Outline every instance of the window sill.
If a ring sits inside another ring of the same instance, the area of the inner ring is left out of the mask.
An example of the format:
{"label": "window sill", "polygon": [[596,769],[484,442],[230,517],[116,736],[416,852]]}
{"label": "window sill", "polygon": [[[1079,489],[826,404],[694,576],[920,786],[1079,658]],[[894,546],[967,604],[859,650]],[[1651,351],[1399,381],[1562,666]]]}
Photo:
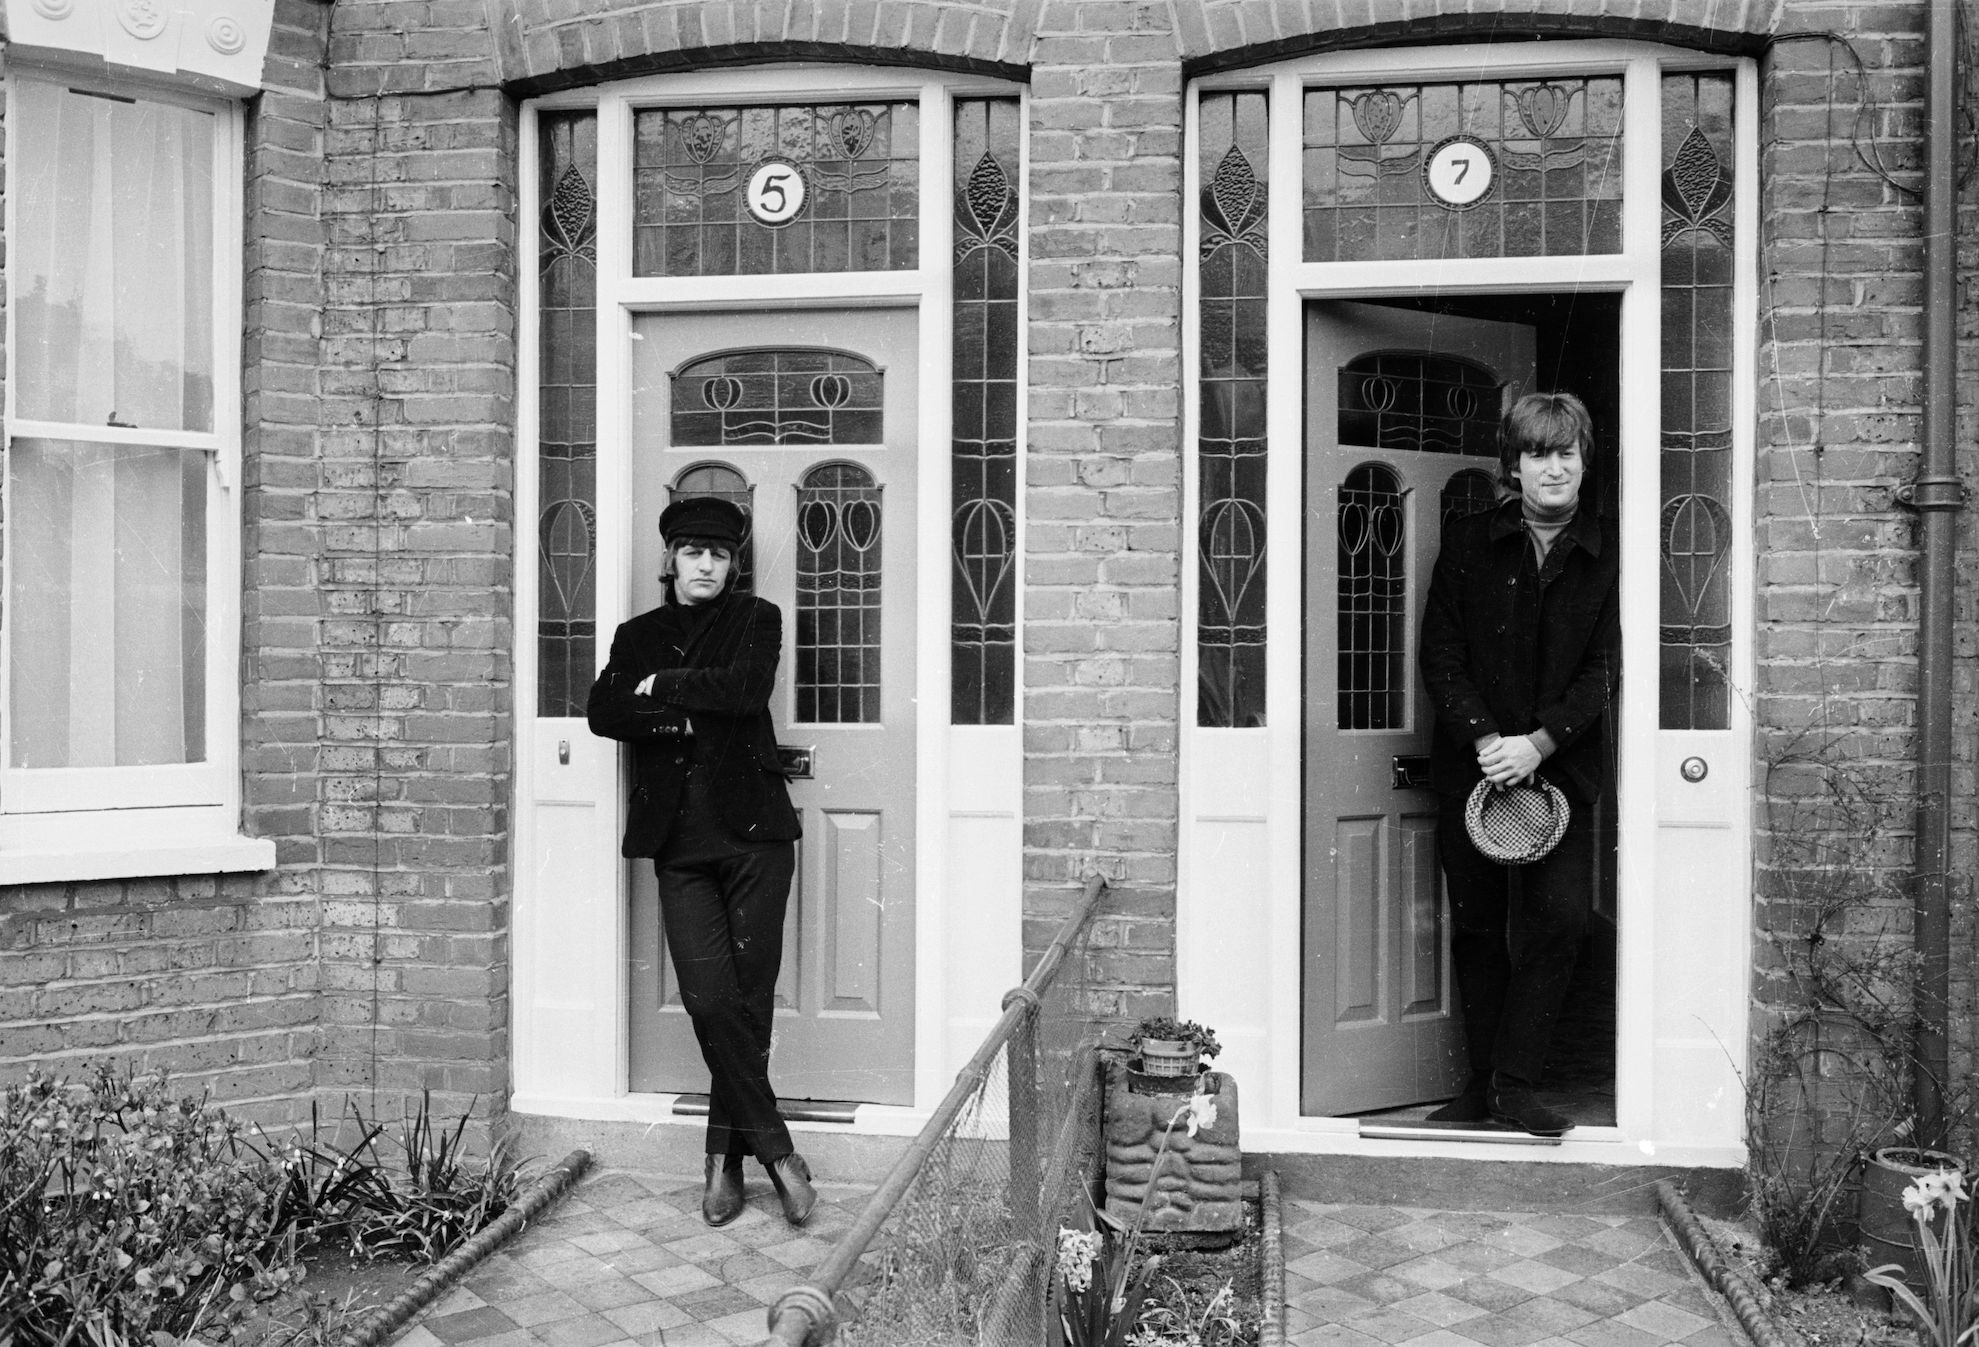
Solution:
{"label": "window sill", "polygon": [[236,836],[198,840],[124,844],[120,846],[38,848],[0,845],[0,886],[131,878],[267,871],[276,867],[276,847],[274,841]]}

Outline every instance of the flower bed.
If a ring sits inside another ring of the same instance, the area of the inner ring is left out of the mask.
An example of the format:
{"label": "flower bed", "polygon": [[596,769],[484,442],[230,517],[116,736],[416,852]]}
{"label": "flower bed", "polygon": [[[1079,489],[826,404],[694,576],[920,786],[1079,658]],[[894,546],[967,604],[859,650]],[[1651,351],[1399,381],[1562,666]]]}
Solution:
{"label": "flower bed", "polygon": [[449,1130],[437,1126],[426,1100],[393,1132],[352,1109],[347,1125],[356,1142],[340,1148],[316,1124],[282,1141],[248,1129],[202,1098],[172,1098],[164,1076],[121,1076],[107,1068],[82,1085],[37,1075],[0,1093],[0,1341],[44,1347],[70,1342],[167,1344],[196,1337],[210,1343],[335,1336],[342,1308],[301,1294],[306,1253],[335,1250],[353,1258],[432,1262],[499,1215],[515,1197],[522,1176],[502,1146],[484,1163],[465,1156],[465,1117]]}

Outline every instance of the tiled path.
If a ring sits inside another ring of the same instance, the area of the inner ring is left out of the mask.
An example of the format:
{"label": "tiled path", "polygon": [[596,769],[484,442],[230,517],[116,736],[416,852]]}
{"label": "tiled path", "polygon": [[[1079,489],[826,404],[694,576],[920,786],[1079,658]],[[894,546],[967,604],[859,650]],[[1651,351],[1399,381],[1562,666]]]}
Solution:
{"label": "tiled path", "polygon": [[1329,1205],[1288,1198],[1281,1210],[1286,1262],[1288,1338],[1293,1347],[1651,1347],[1730,1347],[1747,1341],[1717,1296],[1706,1288],[1654,1218],[1646,1216],[1456,1212],[1410,1208]]}
{"label": "tiled path", "polygon": [[[1479,1213],[1322,1204],[1287,1198],[1282,1209],[1291,1347],[1638,1347],[1732,1347],[1747,1341],[1652,1218],[1639,1216]],[[825,1184],[812,1223],[800,1233],[785,1225],[767,1181],[751,1168],[745,1216],[716,1232],[699,1220],[699,1177],[596,1173],[429,1310],[398,1339],[399,1347],[755,1347],[766,1334],[766,1306],[813,1267],[865,1203],[869,1187]]]}

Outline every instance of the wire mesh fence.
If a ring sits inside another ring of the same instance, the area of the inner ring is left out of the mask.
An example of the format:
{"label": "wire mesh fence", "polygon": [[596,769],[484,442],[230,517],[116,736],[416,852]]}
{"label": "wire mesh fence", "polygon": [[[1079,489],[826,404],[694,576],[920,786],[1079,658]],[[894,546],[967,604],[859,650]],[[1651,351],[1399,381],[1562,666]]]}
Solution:
{"label": "wire mesh fence", "polygon": [[1073,1216],[1099,1163],[1098,1026],[1090,1008],[1089,920],[1103,886],[1094,880],[1029,982],[1005,997],[1006,1013],[931,1121],[838,1248],[820,1265],[815,1282],[786,1296],[773,1313],[773,1341],[864,1347],[896,1347],[967,1344],[977,1347],[1037,1347],[1045,1341],[1047,1293],[1058,1227]]}

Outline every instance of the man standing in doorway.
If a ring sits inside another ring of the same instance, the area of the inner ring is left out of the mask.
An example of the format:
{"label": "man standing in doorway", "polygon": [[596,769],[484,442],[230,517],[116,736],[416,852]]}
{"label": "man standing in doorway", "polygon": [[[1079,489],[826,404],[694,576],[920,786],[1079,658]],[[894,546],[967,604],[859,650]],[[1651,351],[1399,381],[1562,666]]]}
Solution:
{"label": "man standing in doorway", "polygon": [[767,1169],[789,1223],[801,1226],[816,1203],[810,1173],[779,1114],[768,1071],[785,914],[800,827],[778,760],[769,704],[780,654],[783,618],[774,603],[733,590],[747,521],[739,506],[715,497],[691,497],[669,504],[658,522],[665,544],[662,604],[618,627],[607,666],[591,690],[586,715],[594,734],[633,744],[632,783],[623,856],[654,859],[663,927],[686,1008],[711,1077],[703,1217],[710,1226],[724,1226],[743,1210],[742,1161],[752,1153]]}
{"label": "man standing in doorway", "polygon": [[[1563,1135],[1574,1123],[1536,1096],[1549,1045],[1576,964],[1593,901],[1593,805],[1602,788],[1606,715],[1619,682],[1618,537],[1587,495],[1594,438],[1587,408],[1570,393],[1525,395],[1507,412],[1500,439],[1501,485],[1516,493],[1491,512],[1454,521],[1447,529],[1432,577],[1423,624],[1421,667],[1436,713],[1431,772],[1440,801],[1438,846],[1452,908],[1454,969],[1463,1013],[1471,1076],[1462,1094],[1428,1116],[1435,1121],[1472,1122],[1489,1117],[1539,1136]],[[1521,869],[1516,894],[1506,868],[1477,851],[1465,826],[1464,804],[1481,779],[1500,789],[1530,780],[1540,768],[1570,801],[1570,825],[1553,851]]]}

